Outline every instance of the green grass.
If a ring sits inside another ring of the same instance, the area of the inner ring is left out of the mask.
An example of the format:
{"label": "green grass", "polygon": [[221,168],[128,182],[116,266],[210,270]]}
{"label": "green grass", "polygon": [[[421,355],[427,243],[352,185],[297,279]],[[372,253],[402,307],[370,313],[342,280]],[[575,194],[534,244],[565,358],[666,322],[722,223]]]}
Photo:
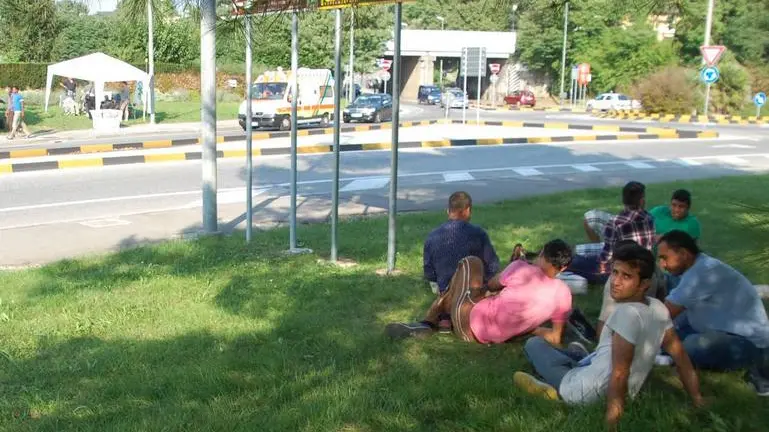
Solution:
{"label": "green grass", "polygon": [[[58,106],[49,106],[49,112],[44,112],[43,107],[38,105],[31,105],[27,108],[25,119],[32,132],[43,131],[56,131],[86,129],[92,128],[92,122],[86,115],[76,116],[66,116]],[[158,101],[156,105],[156,122],[163,123],[200,122],[200,102],[195,101],[187,102],[180,102]],[[237,120],[239,102],[217,102],[217,120]],[[144,124],[150,120],[141,119],[141,112],[137,112],[137,118],[122,123],[126,125]]]}
{"label": "green grass", "polygon": [[[328,252],[329,226],[300,224],[299,239],[318,254],[284,257],[289,234],[283,229],[258,233],[248,247],[240,236],[167,243],[92,259],[64,261],[38,269],[0,273],[0,431],[465,431],[602,431],[604,406],[571,407],[532,398],[512,386],[512,372],[528,368],[519,343],[490,346],[469,345],[444,335],[427,340],[393,343],[382,336],[387,321],[419,319],[432,297],[421,278],[421,244],[429,230],[444,220],[445,212],[400,215],[398,261],[402,274],[386,278],[374,274],[386,262],[386,218],[360,219],[340,225],[340,255],[357,260],[360,266],[344,269],[317,261]],[[769,423],[769,409],[740,378],[740,374],[702,373],[703,392],[711,401],[708,411],[693,411],[671,368],[656,368],[637,399],[629,404],[620,431],[764,431]],[[757,283],[768,283],[766,218],[734,204],[764,205],[768,175],[650,186],[648,199],[651,204],[666,203],[672,188],[687,187],[694,191],[695,209],[704,226],[704,248],[736,266]],[[586,208],[618,209],[619,190],[613,188],[534,198],[475,208],[475,222],[487,228],[502,260],[519,240],[531,250],[554,236],[582,242],[580,217]],[[600,306],[600,294],[577,297],[578,305],[595,318]]]}

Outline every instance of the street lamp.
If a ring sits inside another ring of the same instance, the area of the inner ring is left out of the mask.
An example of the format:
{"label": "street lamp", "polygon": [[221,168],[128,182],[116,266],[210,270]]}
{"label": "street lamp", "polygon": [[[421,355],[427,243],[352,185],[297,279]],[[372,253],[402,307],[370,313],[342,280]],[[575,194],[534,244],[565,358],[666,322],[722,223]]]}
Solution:
{"label": "street lamp", "polygon": [[[441,56],[440,63],[440,71],[439,80],[441,91],[443,88],[443,59]],[[441,16],[436,16],[436,19],[441,22],[441,31],[445,30],[444,29],[445,22],[445,18]]]}

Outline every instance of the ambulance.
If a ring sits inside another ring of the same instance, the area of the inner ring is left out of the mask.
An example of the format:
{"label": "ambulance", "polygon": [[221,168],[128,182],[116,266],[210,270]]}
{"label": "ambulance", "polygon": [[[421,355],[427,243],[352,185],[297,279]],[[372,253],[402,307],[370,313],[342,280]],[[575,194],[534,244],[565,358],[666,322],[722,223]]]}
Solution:
{"label": "ambulance", "polygon": [[[291,110],[292,96],[290,86],[291,72],[285,72],[281,67],[274,71],[267,71],[257,77],[251,88],[252,107],[251,120],[253,129],[262,128],[276,128],[282,130],[291,130]],[[299,68],[297,75],[298,98],[297,103],[297,122],[298,126],[311,125],[319,125],[327,128],[333,118],[334,104],[334,79],[330,70],[326,69],[317,69]],[[244,99],[239,108],[239,124],[246,131],[246,103]]]}

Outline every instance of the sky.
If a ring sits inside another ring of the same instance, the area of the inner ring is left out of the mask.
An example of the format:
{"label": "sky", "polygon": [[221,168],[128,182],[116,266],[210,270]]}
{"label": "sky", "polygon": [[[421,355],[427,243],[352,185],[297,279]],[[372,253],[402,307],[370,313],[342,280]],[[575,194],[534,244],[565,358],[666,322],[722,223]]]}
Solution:
{"label": "sky", "polygon": [[114,11],[116,7],[118,0],[87,0],[89,6],[89,10],[91,14],[102,11]]}

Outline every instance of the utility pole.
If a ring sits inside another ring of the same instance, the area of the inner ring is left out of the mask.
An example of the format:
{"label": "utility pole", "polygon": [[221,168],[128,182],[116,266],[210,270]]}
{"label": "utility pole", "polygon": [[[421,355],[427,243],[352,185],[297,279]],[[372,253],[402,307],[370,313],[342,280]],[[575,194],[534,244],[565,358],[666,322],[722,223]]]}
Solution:
{"label": "utility pole", "polygon": [[351,8],[350,37],[349,69],[350,82],[349,85],[348,102],[352,102],[354,99],[354,8]]}
{"label": "utility pole", "polygon": [[216,64],[215,37],[216,13],[215,0],[200,0],[201,25],[201,134],[202,156],[202,179],[203,229],[206,234],[212,234],[218,232],[217,201],[217,170],[216,115]]}
{"label": "utility pole", "polygon": [[[155,124],[155,94],[154,87],[155,89],[154,74],[154,42],[153,38],[154,28],[153,10],[152,6],[153,2],[152,0],[147,0],[148,33],[148,60],[149,68],[148,73],[150,77],[149,86],[149,99],[150,121],[151,124]],[[98,100],[97,104],[101,102]]]}
{"label": "utility pole", "polygon": [[335,34],[334,53],[335,57],[334,80],[334,114],[333,137],[334,171],[333,175],[332,194],[331,231],[331,242],[330,261],[336,264],[338,257],[338,223],[339,189],[340,149],[340,128],[341,122],[340,103],[340,97],[342,90],[341,50],[342,40],[342,9],[335,9]]}
{"label": "utility pole", "polygon": [[[712,24],[715,0],[709,0],[708,5],[707,11],[705,32],[704,39],[704,45],[709,47],[711,40]],[[703,114],[706,116],[708,115],[709,107],[709,102],[711,90],[711,84],[707,83],[706,86],[706,91],[704,105],[704,110]],[[703,57],[703,64],[705,63],[705,59]]]}
{"label": "utility pole", "polygon": [[392,77],[393,81],[392,92],[393,105],[392,122],[391,165],[391,173],[389,194],[388,217],[388,241],[387,264],[387,274],[391,274],[395,271],[397,249],[396,242],[397,232],[396,228],[397,216],[397,187],[399,134],[401,75],[401,44],[402,22],[402,3],[400,2],[394,4],[395,10],[394,49],[393,60],[393,70]]}
{"label": "utility pole", "polygon": [[244,18],[245,23],[246,51],[245,55],[246,59],[246,129],[246,202],[246,242],[250,243],[252,239],[253,229],[253,199],[252,195],[253,183],[252,128],[253,115],[252,110],[252,96],[251,92],[252,88],[252,45],[251,18],[250,14],[246,14]]}
{"label": "utility pole", "polygon": [[[443,88],[443,59],[442,56],[439,62],[440,64],[440,76],[439,81],[441,91]],[[441,23],[441,31],[444,32],[445,18],[441,16],[436,16],[436,19],[440,21]]]}
{"label": "utility pole", "polygon": [[563,41],[562,55],[561,70],[560,87],[560,91],[559,95],[560,105],[563,106],[563,100],[565,73],[566,60],[567,42],[568,24],[569,6],[569,1],[565,5],[564,18]]}

